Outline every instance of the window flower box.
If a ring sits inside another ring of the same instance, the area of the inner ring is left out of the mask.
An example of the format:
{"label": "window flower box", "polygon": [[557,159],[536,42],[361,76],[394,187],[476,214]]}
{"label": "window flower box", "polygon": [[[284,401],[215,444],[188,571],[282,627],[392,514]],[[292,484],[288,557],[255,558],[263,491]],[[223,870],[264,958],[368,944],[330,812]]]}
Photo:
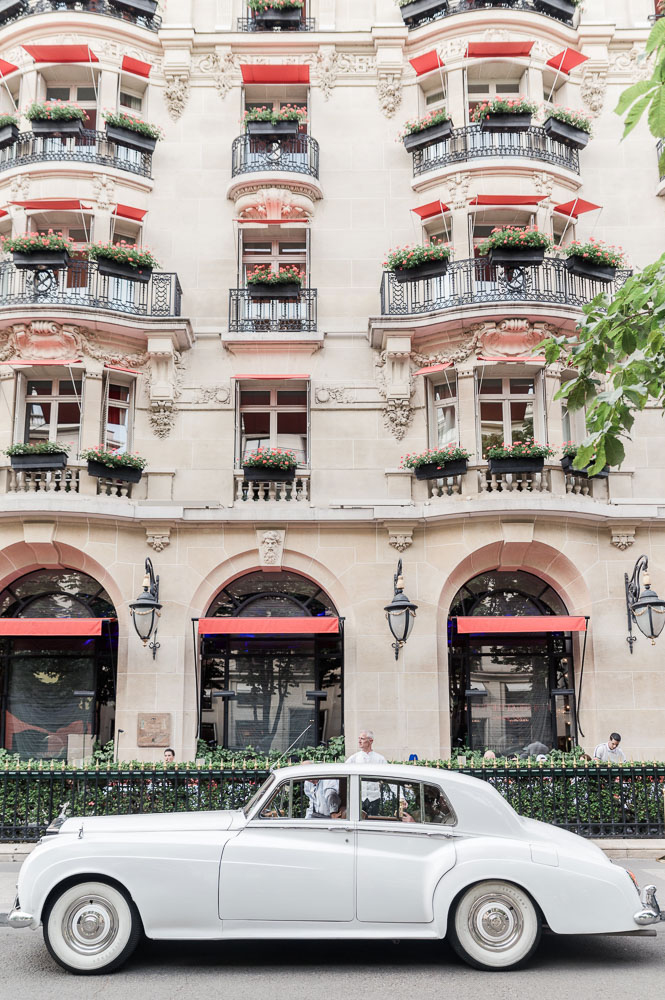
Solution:
{"label": "window flower box", "polygon": [[265,30],[272,30],[276,28],[283,30],[297,30],[302,20],[302,7],[294,7],[281,9],[273,7],[266,7],[260,10],[255,10],[254,15],[254,22],[261,28]]}
{"label": "window flower box", "polygon": [[110,451],[100,446],[98,448],[85,450],[80,453],[81,458],[87,461],[87,470],[89,475],[96,478],[112,479],[118,481],[130,483],[138,483],[142,476],[143,470],[147,463],[145,459],[137,455],[124,452]]}
{"label": "window flower box", "polygon": [[402,283],[443,276],[446,272],[449,264],[450,252],[449,248],[438,242],[434,241],[428,245],[407,245],[390,251],[387,260],[383,262],[383,266],[393,273],[396,281]]}
{"label": "window flower box", "polygon": [[434,278],[443,276],[447,271],[449,262],[448,258],[429,261],[413,267],[398,269],[394,271],[395,280],[399,283],[403,283],[415,281],[428,278]]}
{"label": "window flower box", "polygon": [[525,441],[518,441],[511,445],[506,444],[490,446],[487,453],[488,459],[489,472],[496,475],[509,474],[529,474],[541,472],[544,467],[544,459],[554,454],[554,450],[547,445],[541,445],[530,439]]}
{"label": "window flower box", "polygon": [[578,241],[574,241],[563,249],[566,256],[565,266],[570,273],[596,281],[608,283],[614,281],[618,268],[623,266],[625,262],[623,251],[613,246],[609,246],[590,238],[587,243],[582,244]]}
{"label": "window flower box", "polygon": [[134,281],[141,283],[148,283],[152,276],[153,271],[152,267],[135,267],[128,263],[106,258],[99,257],[97,261],[98,273],[104,276]]}
{"label": "window flower box", "polygon": [[588,144],[590,137],[590,132],[551,116],[544,123],[543,128],[547,135],[552,139],[568,146],[579,150],[583,148]]}
{"label": "window flower box", "polygon": [[156,146],[157,139],[148,135],[144,135],[130,128],[112,125],[107,122],[105,126],[107,138],[117,144],[137,151],[143,153],[153,153]]}
{"label": "window flower box", "polygon": [[96,260],[99,273],[108,277],[116,278],[146,283],[150,281],[154,267],[158,266],[158,262],[149,250],[132,244],[127,244],[124,240],[119,243],[106,243],[100,242],[92,244],[88,247],[88,257],[92,260]]}
{"label": "window flower box", "polygon": [[452,136],[452,120],[447,117],[445,110],[440,110],[418,119],[407,122],[401,136],[406,152],[413,152],[446,140]]}
{"label": "window flower box", "polygon": [[573,0],[534,0],[534,7],[540,12],[571,21],[572,21],[578,3]]}
{"label": "window flower box", "polygon": [[459,459],[440,464],[436,463],[428,463],[414,467],[414,473],[417,480],[434,480],[447,477],[466,474],[468,467],[468,459]]}
{"label": "window flower box", "polygon": [[251,482],[292,482],[295,478],[297,463],[295,453],[289,450],[273,448],[260,448],[246,454],[243,460],[243,474],[246,481]]}
{"label": "window flower box", "polygon": [[12,255],[14,266],[20,270],[54,270],[66,268],[71,262],[71,258],[67,250],[55,250],[41,249],[36,252],[30,252],[14,251]]}
{"label": "window flower box", "polygon": [[249,298],[253,300],[267,300],[280,299],[297,300],[300,295],[301,285],[294,282],[286,282],[278,284],[259,282],[248,284],[248,290]]}
{"label": "window flower box", "polygon": [[517,114],[512,114],[496,113],[480,120],[480,127],[482,131],[499,133],[527,131],[531,127],[532,115],[527,113]]}
{"label": "window flower box", "polygon": [[411,24],[412,22],[434,16],[447,10],[448,4],[448,0],[411,0],[411,2],[400,4],[400,12],[405,24]]}
{"label": "window flower box", "polygon": [[58,100],[52,101],[34,101],[28,108],[25,113],[26,118],[31,122],[33,133],[40,136],[49,137],[79,137],[83,134],[84,122],[88,117],[84,109],[73,103],[68,103]]}
{"label": "window flower box", "polygon": [[286,138],[296,138],[299,132],[299,121],[295,120],[293,121],[280,121],[276,122],[268,121],[248,121],[246,126],[247,134],[252,138],[264,139],[266,141],[279,141]]}
{"label": "window flower box", "polygon": [[434,448],[419,454],[408,454],[402,459],[401,468],[412,469],[417,480],[428,480],[466,474],[467,470],[469,454],[465,449],[451,444],[444,448]]}
{"label": "window flower box", "polygon": [[68,455],[68,446],[62,446],[59,450],[55,442],[44,442],[43,444],[33,445],[14,445],[6,451],[10,458],[11,467],[16,470],[33,471],[64,469],[67,465]]}
{"label": "window flower box", "polygon": [[616,277],[617,268],[612,266],[604,265],[592,260],[589,260],[581,256],[569,256],[565,262],[565,265],[569,273],[592,280],[607,283],[613,282]]}
{"label": "window flower box", "polygon": [[4,149],[14,145],[18,141],[19,133],[18,127],[14,124],[8,124],[0,125],[0,149]]}
{"label": "window flower box", "polygon": [[583,478],[601,479],[608,478],[610,471],[610,467],[606,466],[594,475],[590,476],[588,472],[590,465],[582,469],[576,469],[573,467],[574,455],[564,455],[561,460],[561,464],[562,468],[565,473]]}
{"label": "window flower box", "polygon": [[71,260],[69,252],[73,243],[71,239],[49,230],[47,234],[27,233],[14,237],[4,237],[0,238],[2,249],[12,253],[14,264],[17,269],[36,270],[48,269],[52,270],[67,267]]}
{"label": "window flower box", "polygon": [[489,469],[490,473],[500,475],[506,473],[534,473],[542,471],[544,467],[544,457],[517,457],[513,458],[489,458]]}
{"label": "window flower box", "polygon": [[283,469],[272,466],[243,466],[243,473],[244,477],[247,482],[292,482],[295,478],[295,467],[291,469]]}
{"label": "window flower box", "polygon": [[496,132],[514,132],[525,131],[530,128],[533,114],[538,110],[536,105],[522,98],[515,99],[497,98],[488,101],[484,101],[474,108],[471,120],[480,125],[481,131]]}
{"label": "window flower box", "polygon": [[157,0],[110,0],[110,3],[121,10],[126,11],[136,16],[147,17],[153,17],[157,9]]}
{"label": "window flower box", "polygon": [[36,136],[63,138],[72,137],[79,137],[83,135],[84,124],[82,119],[57,120],[43,119],[36,119],[32,121],[32,131]]}
{"label": "window flower box", "polygon": [[490,265],[500,265],[510,268],[533,266],[537,266],[543,263],[545,251],[552,248],[553,244],[552,238],[534,228],[521,229],[509,226],[493,230],[489,237],[478,246],[478,251],[481,256],[488,255]]}
{"label": "window flower box", "polygon": [[114,466],[110,466],[95,460],[88,460],[87,467],[88,475],[97,478],[105,478],[130,483],[138,483],[142,476],[142,469],[122,465]]}
{"label": "window flower box", "polygon": [[490,249],[488,256],[490,264],[513,268],[517,267],[534,266],[538,266],[543,263],[545,255],[545,248],[514,247],[497,247]]}

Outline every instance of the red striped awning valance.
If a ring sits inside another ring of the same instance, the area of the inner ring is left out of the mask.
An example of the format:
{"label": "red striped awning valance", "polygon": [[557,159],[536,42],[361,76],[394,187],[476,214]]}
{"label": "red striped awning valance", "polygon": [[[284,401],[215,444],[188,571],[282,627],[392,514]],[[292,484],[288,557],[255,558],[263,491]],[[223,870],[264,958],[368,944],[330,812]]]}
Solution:
{"label": "red striped awning valance", "polygon": [[568,74],[577,66],[588,60],[589,57],[571,48],[568,47],[546,61],[546,65],[551,67],[558,72]]}
{"label": "red striped awning valance", "polygon": [[198,620],[198,631],[200,635],[233,634],[247,635],[258,634],[339,634],[339,619],[335,617],[304,617],[289,617],[233,618],[229,617],[203,618]]}
{"label": "red striped awning valance", "polygon": [[110,619],[102,618],[81,618],[77,619],[69,618],[0,618],[0,636],[29,636],[33,635],[46,636],[101,636],[102,622]]}
{"label": "red striped awning valance", "polygon": [[310,83],[310,65],[286,64],[240,64],[243,83],[268,84],[285,84]]}
{"label": "red striped awning valance", "polygon": [[409,61],[418,76],[431,72],[444,66],[444,63],[436,50],[432,50],[424,54],[410,59]]}
{"label": "red striped awning valance", "polygon": [[132,57],[125,55],[122,61],[122,70],[129,73],[147,78],[149,77],[152,67],[149,63],[141,61]]}
{"label": "red striped awning valance", "polygon": [[439,372],[446,370],[452,366],[453,362],[451,360],[446,362],[440,363],[424,367],[414,372],[414,376],[433,374]]}
{"label": "red striped awning valance", "polygon": [[585,616],[488,616],[466,617],[458,616],[456,620],[458,634],[536,633],[567,631],[576,632],[585,632],[587,628],[587,622]]}
{"label": "red striped awning valance", "polygon": [[87,44],[67,44],[61,45],[37,44],[35,45],[23,45],[24,50],[38,63],[59,63],[98,62],[98,58],[91,50]]}

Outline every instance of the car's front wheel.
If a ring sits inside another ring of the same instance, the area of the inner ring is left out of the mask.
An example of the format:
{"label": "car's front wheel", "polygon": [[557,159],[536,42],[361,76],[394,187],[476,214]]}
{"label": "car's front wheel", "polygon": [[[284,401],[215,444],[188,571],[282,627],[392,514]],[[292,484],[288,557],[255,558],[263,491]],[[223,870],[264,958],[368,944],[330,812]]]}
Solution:
{"label": "car's front wheel", "polygon": [[141,937],[142,929],[140,918],[133,902],[118,888],[102,882],[87,881],[69,886],[50,899],[43,917],[44,940],[51,955],[63,968],[75,974],[88,974],[107,973],[118,967],[131,955]]}
{"label": "car's front wheel", "polygon": [[500,881],[488,881],[478,883],[466,890],[459,899],[449,922],[448,938],[453,948],[464,961],[476,968],[495,971],[514,969],[527,961],[536,949],[541,935],[541,921],[539,912],[526,892],[512,883]]}

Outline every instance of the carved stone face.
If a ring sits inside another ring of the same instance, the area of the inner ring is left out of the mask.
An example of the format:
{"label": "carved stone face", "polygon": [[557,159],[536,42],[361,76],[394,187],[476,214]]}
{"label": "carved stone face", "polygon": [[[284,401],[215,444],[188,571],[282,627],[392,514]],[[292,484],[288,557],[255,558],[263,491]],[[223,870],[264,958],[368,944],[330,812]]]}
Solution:
{"label": "carved stone face", "polygon": [[263,555],[265,563],[270,564],[274,564],[277,560],[278,555],[281,543],[281,537],[277,532],[269,531],[263,535],[262,540]]}

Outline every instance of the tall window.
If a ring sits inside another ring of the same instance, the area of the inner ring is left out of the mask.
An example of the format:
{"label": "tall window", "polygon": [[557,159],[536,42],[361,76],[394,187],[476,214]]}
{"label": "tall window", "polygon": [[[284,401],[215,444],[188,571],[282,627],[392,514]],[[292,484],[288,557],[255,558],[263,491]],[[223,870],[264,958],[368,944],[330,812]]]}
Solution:
{"label": "tall window", "polygon": [[539,405],[541,388],[541,380],[530,376],[500,377],[486,377],[482,371],[478,376],[477,389],[481,454],[485,456],[489,447],[504,442],[511,444],[531,438],[542,441],[541,425],[542,421],[542,409]]}
{"label": "tall window", "polygon": [[308,465],[308,389],[306,385],[282,387],[256,383],[252,386],[241,387],[239,393],[238,445],[239,465],[247,453],[261,447],[275,447],[294,451],[300,465]]}
{"label": "tall window", "polygon": [[306,284],[307,252],[307,244],[303,238],[286,240],[280,237],[261,241],[250,240],[243,240],[242,264],[243,268],[243,279],[246,280],[248,274],[258,265],[268,264],[273,271],[279,271],[280,266],[295,265],[303,276],[303,284]]}
{"label": "tall window", "polygon": [[504,81],[469,81],[467,85],[468,107],[469,122],[471,122],[471,116],[476,107],[481,103],[501,97],[516,99],[521,95],[521,84],[519,80]]}
{"label": "tall window", "polygon": [[443,373],[443,380],[429,385],[430,401],[430,412],[432,416],[430,427],[430,438],[431,446],[443,448],[449,445],[458,443],[457,394],[457,383],[456,376]]}
{"label": "tall window", "polygon": [[59,101],[76,103],[86,111],[87,118],[84,122],[84,129],[97,130],[97,99],[95,88],[89,85],[59,84],[48,85],[46,89],[46,101]]}
{"label": "tall window", "polygon": [[131,426],[130,415],[132,396],[132,389],[129,385],[116,383],[108,381],[105,397],[103,436],[104,445],[110,449],[122,451],[130,450],[130,430]]}
{"label": "tall window", "polygon": [[[272,108],[275,113],[289,105],[304,108],[308,108],[308,101],[306,96],[298,97],[289,98],[269,97],[260,100],[248,99],[245,100],[245,110],[249,110],[267,107]],[[307,133],[308,129],[307,122],[301,122],[299,128],[299,132],[303,133]]]}
{"label": "tall window", "polygon": [[51,379],[28,379],[25,384],[25,395],[22,440],[27,443],[37,443],[50,440],[78,447],[81,418],[81,403],[82,383],[80,379],[74,381],[70,377]]}

